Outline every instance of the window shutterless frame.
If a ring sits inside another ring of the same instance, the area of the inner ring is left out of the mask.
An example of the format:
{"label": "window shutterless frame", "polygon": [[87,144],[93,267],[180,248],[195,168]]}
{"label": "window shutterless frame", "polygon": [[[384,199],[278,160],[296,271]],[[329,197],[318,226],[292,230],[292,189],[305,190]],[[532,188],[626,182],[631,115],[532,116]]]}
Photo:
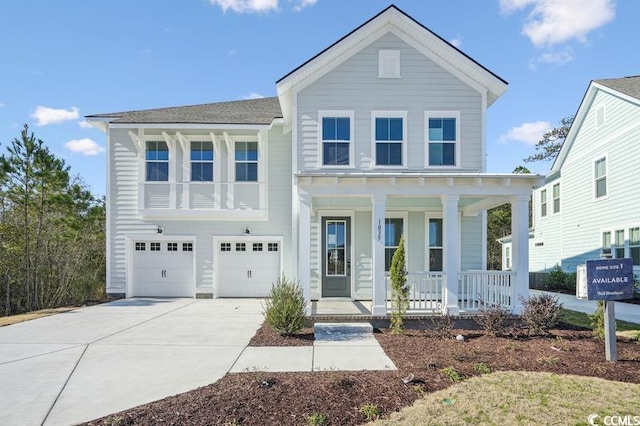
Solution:
{"label": "window shutterless frame", "polygon": [[372,145],[371,149],[372,167],[377,168],[407,168],[407,111],[371,111],[371,133]]}
{"label": "window shutterless frame", "polygon": [[152,182],[164,182],[169,181],[169,147],[165,141],[147,141],[145,145],[145,181]]}
{"label": "window shutterless frame", "polygon": [[460,111],[425,111],[424,115],[425,147],[425,167],[433,168],[444,167],[450,168],[452,167],[456,168],[460,167]]}
{"label": "window shutterless frame", "polygon": [[350,168],[354,167],[355,144],[354,127],[355,114],[353,110],[320,110],[318,113],[318,167],[323,168]]}
{"label": "window shutterless frame", "polygon": [[607,159],[606,155],[604,155],[595,160],[593,164],[594,169],[594,199],[605,199],[608,195],[607,170]]}

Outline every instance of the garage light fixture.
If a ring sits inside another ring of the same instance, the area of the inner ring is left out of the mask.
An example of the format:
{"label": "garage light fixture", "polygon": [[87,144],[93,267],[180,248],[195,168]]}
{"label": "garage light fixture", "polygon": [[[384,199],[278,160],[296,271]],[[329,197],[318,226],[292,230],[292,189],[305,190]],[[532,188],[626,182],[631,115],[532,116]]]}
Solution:
{"label": "garage light fixture", "polygon": [[163,232],[163,228],[161,226],[157,226],[157,232],[158,234],[162,234]]}
{"label": "garage light fixture", "polygon": [[244,234],[246,235],[250,235],[251,233],[251,228],[247,226],[246,228],[245,226]]}

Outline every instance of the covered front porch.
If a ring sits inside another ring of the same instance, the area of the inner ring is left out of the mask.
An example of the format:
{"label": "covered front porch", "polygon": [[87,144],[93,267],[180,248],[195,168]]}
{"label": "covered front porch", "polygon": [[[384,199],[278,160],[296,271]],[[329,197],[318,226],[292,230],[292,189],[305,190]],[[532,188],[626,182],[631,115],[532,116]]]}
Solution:
{"label": "covered front porch", "polygon": [[[297,229],[296,250],[298,279],[309,302],[308,313],[315,316],[338,315],[342,305],[345,315],[383,317],[391,312],[391,289],[388,274],[390,262],[401,234],[405,238],[410,305],[407,315],[449,314],[453,315],[474,314],[484,307],[501,306],[517,313],[521,308],[520,300],[528,295],[528,237],[529,221],[528,204],[531,187],[537,184],[541,177],[534,175],[443,174],[439,175],[421,173],[396,175],[358,173],[337,176],[311,173],[297,176]],[[486,209],[511,202],[514,243],[512,271],[486,271]]]}

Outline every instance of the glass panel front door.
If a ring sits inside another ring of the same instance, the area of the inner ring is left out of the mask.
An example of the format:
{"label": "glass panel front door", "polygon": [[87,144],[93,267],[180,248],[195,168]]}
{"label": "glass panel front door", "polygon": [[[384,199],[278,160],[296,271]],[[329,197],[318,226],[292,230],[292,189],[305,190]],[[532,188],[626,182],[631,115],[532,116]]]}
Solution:
{"label": "glass panel front door", "polygon": [[349,297],[351,284],[350,271],[350,218],[339,217],[331,218],[327,217],[322,219],[322,245],[323,249],[322,254],[323,260],[322,287],[322,297]]}

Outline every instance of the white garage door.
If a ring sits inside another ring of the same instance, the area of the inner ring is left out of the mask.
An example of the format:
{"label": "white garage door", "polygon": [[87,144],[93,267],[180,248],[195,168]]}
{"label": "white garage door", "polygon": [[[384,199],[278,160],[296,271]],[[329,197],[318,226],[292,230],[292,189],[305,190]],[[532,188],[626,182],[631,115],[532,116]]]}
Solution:
{"label": "white garage door", "polygon": [[269,292],[272,285],[280,276],[280,255],[281,249],[279,241],[247,241],[218,242],[218,296],[223,297],[265,297]]}
{"label": "white garage door", "polygon": [[133,248],[133,269],[132,296],[159,297],[194,297],[193,271],[193,243],[185,241],[173,241],[169,242],[163,241],[135,241]]}

